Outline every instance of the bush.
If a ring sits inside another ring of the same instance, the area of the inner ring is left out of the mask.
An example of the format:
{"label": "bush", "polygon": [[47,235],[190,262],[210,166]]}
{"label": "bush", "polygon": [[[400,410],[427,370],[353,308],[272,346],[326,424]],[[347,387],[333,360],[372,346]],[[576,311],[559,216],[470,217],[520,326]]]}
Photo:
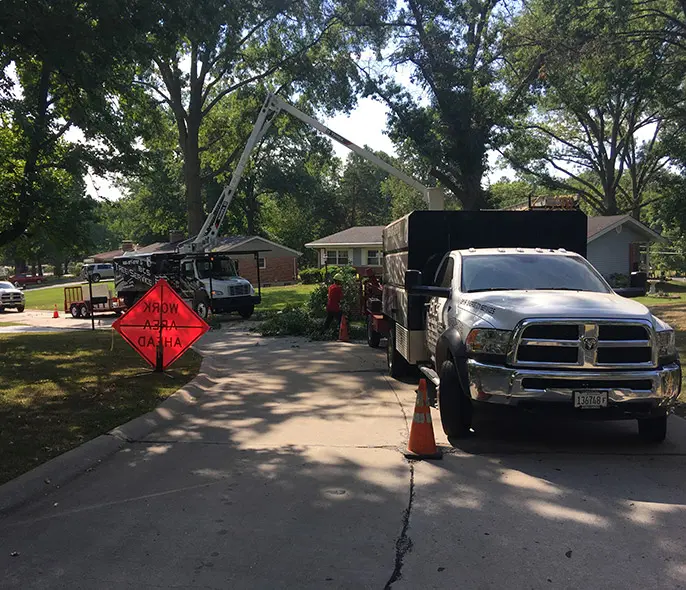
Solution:
{"label": "bush", "polygon": [[[338,272],[331,275],[338,274],[342,275],[343,298],[341,304],[341,309],[350,321],[361,317],[360,310],[360,284],[357,279],[357,275],[354,267],[336,267]],[[328,298],[328,287],[332,281],[327,281],[327,283],[319,286],[311,293],[308,305],[310,313],[313,317],[324,317],[326,314],[326,305]]]}
{"label": "bush", "polygon": [[323,280],[322,275],[322,269],[316,268],[307,268],[301,270],[299,274],[301,282],[304,284],[315,284],[320,282]]}
{"label": "bush", "polygon": [[70,262],[68,265],[67,269],[69,274],[76,276],[80,276],[83,267],[83,263],[81,262],[75,262],[77,263]]}
{"label": "bush", "polygon": [[620,273],[615,273],[609,276],[609,281],[610,285],[614,288],[624,288],[629,287],[630,283],[630,278],[628,275]]}

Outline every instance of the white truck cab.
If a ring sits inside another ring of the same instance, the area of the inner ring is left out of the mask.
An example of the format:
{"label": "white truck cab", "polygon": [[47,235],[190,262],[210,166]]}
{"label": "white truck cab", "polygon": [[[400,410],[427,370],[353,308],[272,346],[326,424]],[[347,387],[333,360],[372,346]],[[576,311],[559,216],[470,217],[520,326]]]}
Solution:
{"label": "white truck cab", "polygon": [[[189,258],[181,260],[181,276],[187,279],[195,278],[200,281],[205,287],[206,292],[211,296],[213,309],[217,313],[236,311],[244,318],[248,318],[253,314],[255,302],[254,298],[255,294],[254,288],[248,280],[239,276],[233,261],[227,258],[217,258],[213,260],[193,258]],[[199,315],[203,316],[202,308]]]}

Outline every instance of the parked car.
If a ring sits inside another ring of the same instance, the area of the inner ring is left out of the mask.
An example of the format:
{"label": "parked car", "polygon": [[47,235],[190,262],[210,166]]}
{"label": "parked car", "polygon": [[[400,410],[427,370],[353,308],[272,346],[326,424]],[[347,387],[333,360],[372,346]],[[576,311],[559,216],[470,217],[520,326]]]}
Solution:
{"label": "parked car", "polygon": [[0,313],[7,309],[15,309],[20,313],[24,311],[25,307],[25,297],[23,292],[22,292],[9,282],[4,281],[0,281]]}
{"label": "parked car", "polygon": [[8,280],[17,288],[32,284],[40,285],[46,281],[45,277],[38,275],[30,275],[22,273],[18,273],[9,277]]}
{"label": "parked car", "polygon": [[92,282],[98,282],[102,279],[114,279],[114,266],[110,263],[100,263],[96,264],[85,264],[82,269],[81,276],[84,280],[88,280],[88,274],[91,274]]}

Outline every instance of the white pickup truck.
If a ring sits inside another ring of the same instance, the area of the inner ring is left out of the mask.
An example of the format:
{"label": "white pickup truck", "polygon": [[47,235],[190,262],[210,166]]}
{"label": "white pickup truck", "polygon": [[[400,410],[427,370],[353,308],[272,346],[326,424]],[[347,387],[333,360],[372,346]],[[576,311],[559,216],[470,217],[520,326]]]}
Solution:
{"label": "white pickup truck", "polygon": [[[388,358],[391,375],[403,374],[411,363],[418,365],[436,387],[443,428],[449,437],[462,437],[470,431],[473,409],[480,405],[511,406],[533,411],[552,412],[583,419],[638,419],[639,434],[648,441],[661,442],[666,436],[667,418],[680,394],[681,372],[673,330],[643,305],[615,294],[605,280],[582,256],[563,249],[513,247],[452,249],[443,255],[433,276],[427,281],[418,270],[406,269],[404,286],[384,285],[384,313],[388,328]],[[407,297],[407,319],[403,322],[397,311],[403,307],[400,295]],[[423,306],[424,322],[411,315]],[[503,239],[495,233],[493,241]]]}

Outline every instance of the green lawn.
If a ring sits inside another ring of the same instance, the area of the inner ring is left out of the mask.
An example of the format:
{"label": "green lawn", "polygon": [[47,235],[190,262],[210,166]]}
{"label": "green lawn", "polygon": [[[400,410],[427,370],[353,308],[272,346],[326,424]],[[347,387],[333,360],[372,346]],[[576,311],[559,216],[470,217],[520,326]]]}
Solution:
{"label": "green lawn", "polygon": [[105,331],[83,332],[27,334],[0,334],[0,436],[0,484],[131,419],[149,411],[195,376],[199,370],[201,357],[193,351],[188,352],[170,368],[168,375],[147,372],[145,363],[120,336]]}
{"label": "green lawn", "polygon": [[278,311],[287,306],[303,306],[308,302],[310,295],[317,285],[309,285],[300,284],[288,286],[262,288],[262,303],[256,308],[260,311]]}
{"label": "green lawn", "polygon": [[[37,290],[25,290],[26,307],[30,309],[53,310],[55,303],[61,312],[64,305],[64,287],[56,286],[56,287]],[[98,284],[106,284],[109,288],[114,289],[114,281],[104,281]],[[81,285],[86,292],[88,289],[88,284]]]}
{"label": "green lawn", "polygon": [[683,305],[686,300],[686,283],[679,281],[661,281],[657,283],[657,291],[669,294],[671,298],[663,298],[647,296],[635,298],[635,300],[649,307],[657,306],[661,307],[679,305]]}

